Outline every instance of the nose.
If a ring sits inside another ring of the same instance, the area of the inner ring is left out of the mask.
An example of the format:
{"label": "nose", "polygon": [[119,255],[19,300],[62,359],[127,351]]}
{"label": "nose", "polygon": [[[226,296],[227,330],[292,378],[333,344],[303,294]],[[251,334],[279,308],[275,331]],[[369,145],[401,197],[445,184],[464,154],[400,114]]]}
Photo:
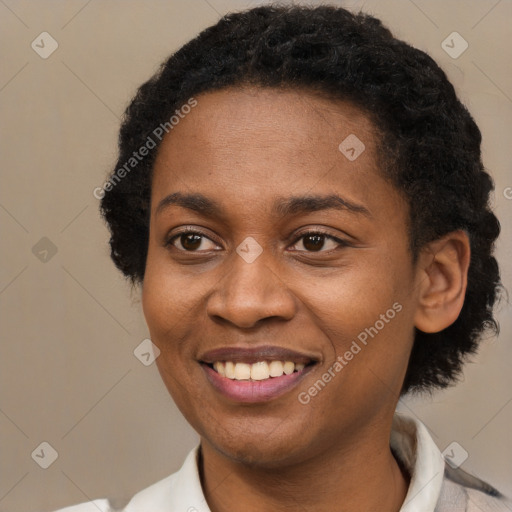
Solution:
{"label": "nose", "polygon": [[234,263],[227,268],[225,276],[218,282],[214,291],[209,297],[207,305],[207,313],[210,317],[224,320],[240,328],[247,329],[253,328],[264,319],[277,318],[284,320],[290,320],[295,315],[297,303],[288,287],[279,276],[275,270],[271,268],[262,254],[253,263],[248,263],[237,254],[233,254]]}

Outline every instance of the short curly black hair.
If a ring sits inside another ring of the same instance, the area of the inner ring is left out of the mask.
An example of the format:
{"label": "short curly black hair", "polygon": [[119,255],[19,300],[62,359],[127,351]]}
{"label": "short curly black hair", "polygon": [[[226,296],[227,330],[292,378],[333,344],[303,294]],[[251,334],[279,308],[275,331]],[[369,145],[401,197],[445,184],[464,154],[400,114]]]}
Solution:
{"label": "short curly black hair", "polygon": [[[438,334],[417,331],[401,393],[445,388],[460,376],[464,359],[475,352],[485,329],[500,332],[492,311],[501,289],[499,268],[492,252],[501,227],[489,205],[490,194],[495,186],[482,164],[480,151],[481,133],[470,114],[460,101],[445,74],[429,55],[397,39],[374,17],[332,6],[311,7],[268,5],[228,14],[171,55],[152,78],[141,86],[126,111],[119,137],[119,159],[101,193],[101,212],[110,229],[111,258],[133,285],[143,283],[148,244],[152,170],[160,140],[155,134],[156,127],[170,127],[169,119],[199,93],[248,84],[261,87],[307,90],[350,102],[362,110],[374,124],[378,133],[379,158],[383,173],[407,198],[410,212],[409,227],[410,246],[413,262],[425,244],[455,230],[465,230],[470,237],[471,257],[465,301],[458,320]],[[151,140],[156,147],[135,162],[130,159]],[[126,167],[129,160],[135,169]]]}

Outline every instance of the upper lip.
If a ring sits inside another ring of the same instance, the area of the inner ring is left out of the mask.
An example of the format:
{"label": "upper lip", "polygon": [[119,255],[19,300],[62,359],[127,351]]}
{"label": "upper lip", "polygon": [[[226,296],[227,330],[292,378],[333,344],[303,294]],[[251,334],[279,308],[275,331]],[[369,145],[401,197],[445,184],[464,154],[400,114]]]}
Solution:
{"label": "upper lip", "polygon": [[198,358],[201,362],[209,364],[220,361],[242,362],[249,364],[267,360],[291,361],[295,363],[300,363],[307,364],[319,360],[312,356],[282,347],[266,345],[267,346],[245,347],[239,347],[233,346],[217,348],[204,353]]}

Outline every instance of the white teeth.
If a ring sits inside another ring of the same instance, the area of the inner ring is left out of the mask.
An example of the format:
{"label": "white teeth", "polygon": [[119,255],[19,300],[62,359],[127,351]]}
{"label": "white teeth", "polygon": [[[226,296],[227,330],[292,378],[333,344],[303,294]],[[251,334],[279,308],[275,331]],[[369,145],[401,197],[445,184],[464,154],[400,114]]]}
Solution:
{"label": "white teeth", "polygon": [[269,365],[269,370],[271,378],[272,377],[278,377],[282,375],[283,375],[283,363],[280,361],[271,361]]}
{"label": "white teeth", "polygon": [[251,378],[251,365],[244,363],[236,363],[234,373],[235,371],[235,379],[238,380],[247,380]]}
{"label": "white teeth", "polygon": [[222,362],[217,362],[213,364],[214,369],[222,376],[226,376],[225,367],[224,363]]}
{"label": "white teeth", "polygon": [[251,365],[251,370],[250,375],[252,380],[261,380],[268,379],[270,375],[268,363],[264,361],[265,362],[258,362]]}
{"label": "white teeth", "polygon": [[289,375],[294,372],[295,366],[295,364],[294,363],[290,361],[286,361],[283,366],[284,372],[287,375]]}
{"label": "white teeth", "polygon": [[235,366],[233,362],[227,361],[225,363],[225,376],[230,379],[235,379]]}
{"label": "white teeth", "polygon": [[230,379],[239,380],[248,380],[259,381],[268,379],[272,377],[279,377],[283,375],[291,375],[294,371],[301,372],[305,367],[305,363],[295,363],[291,361],[279,361],[275,360],[270,362],[264,361],[260,361],[253,364],[227,361],[225,362],[218,361],[213,364],[213,368],[222,376]]}

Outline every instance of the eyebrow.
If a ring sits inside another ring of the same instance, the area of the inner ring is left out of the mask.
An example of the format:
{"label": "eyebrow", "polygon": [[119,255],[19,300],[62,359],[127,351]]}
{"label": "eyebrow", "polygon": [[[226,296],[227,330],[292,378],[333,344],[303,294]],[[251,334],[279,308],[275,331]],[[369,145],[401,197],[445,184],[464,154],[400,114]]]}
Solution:
{"label": "eyebrow", "polygon": [[[303,214],[330,209],[346,211],[356,214],[361,214],[367,217],[371,218],[372,216],[369,210],[363,206],[343,198],[335,194],[327,195],[308,195],[277,198],[273,205],[272,212],[277,216],[281,218],[288,216]],[[216,217],[224,217],[225,215],[222,208],[218,202],[198,193],[190,194],[185,194],[177,192],[167,196],[160,201],[154,214],[157,215],[172,205],[176,205],[196,212],[205,216]]]}

